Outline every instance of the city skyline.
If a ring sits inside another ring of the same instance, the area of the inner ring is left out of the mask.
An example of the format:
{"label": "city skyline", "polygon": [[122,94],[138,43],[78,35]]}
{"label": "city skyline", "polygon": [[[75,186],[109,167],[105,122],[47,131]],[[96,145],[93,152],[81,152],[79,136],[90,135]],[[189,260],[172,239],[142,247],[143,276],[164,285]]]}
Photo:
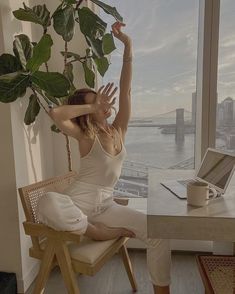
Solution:
{"label": "city skyline", "polygon": [[[173,110],[177,108],[184,108],[191,112],[191,101],[192,93],[196,91],[197,40],[198,36],[198,8],[199,0],[183,0],[179,1],[173,0],[165,1],[161,0],[149,0],[143,11],[143,2],[139,0],[128,0],[124,2],[110,0],[105,2],[111,6],[115,6],[120,13],[124,18],[126,26],[123,30],[132,37],[134,54],[133,59],[132,108],[132,116],[137,117],[146,117],[165,113]],[[235,83],[232,81],[235,76],[235,72],[232,68],[235,64],[235,36],[232,25],[234,21],[231,16],[234,15],[235,6],[231,0],[227,0],[221,8],[220,46],[218,80],[218,89],[219,101],[224,99],[229,96],[235,96]],[[117,87],[118,85],[121,70],[123,47],[119,41],[115,40],[117,48],[113,53],[110,60],[111,64],[109,69],[104,78],[103,83],[113,81]],[[102,13],[102,17],[110,24],[114,22],[113,18]],[[222,20],[226,19],[226,23]]]}

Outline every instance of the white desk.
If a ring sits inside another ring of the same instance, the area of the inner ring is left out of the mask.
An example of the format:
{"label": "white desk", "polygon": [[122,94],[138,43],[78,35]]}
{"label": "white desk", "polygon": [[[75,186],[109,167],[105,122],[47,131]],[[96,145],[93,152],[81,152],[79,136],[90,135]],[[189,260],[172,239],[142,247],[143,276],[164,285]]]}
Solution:
{"label": "white desk", "polygon": [[225,195],[216,199],[210,200],[210,204],[208,206],[197,208],[187,205],[187,201],[179,199],[161,185],[160,186],[160,181],[170,179],[191,178],[193,174],[193,171],[181,170],[161,170],[151,169],[149,172],[149,193],[147,207],[148,237],[153,238],[173,239],[196,240],[202,240],[235,242],[235,178],[233,177]]}

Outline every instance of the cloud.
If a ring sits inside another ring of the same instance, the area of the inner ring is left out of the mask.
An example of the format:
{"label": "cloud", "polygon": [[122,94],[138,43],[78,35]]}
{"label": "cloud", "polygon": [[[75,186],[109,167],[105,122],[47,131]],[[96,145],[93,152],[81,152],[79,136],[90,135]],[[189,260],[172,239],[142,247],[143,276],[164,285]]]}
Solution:
{"label": "cloud", "polygon": [[220,42],[220,47],[223,48],[227,48],[235,46],[235,34],[231,34],[231,35],[224,37]]}
{"label": "cloud", "polygon": [[[145,2],[138,0],[129,0],[125,1],[109,0],[109,4],[116,7],[123,16],[127,25],[124,31],[130,34],[133,40],[134,52],[132,93],[133,101],[133,112],[139,116],[149,116],[159,113],[163,113],[178,107],[191,108],[191,98],[196,86],[196,74],[198,31],[198,1],[192,0],[149,0]],[[218,80],[218,87],[219,97],[233,96],[235,92],[235,84],[234,80],[235,70],[235,48],[234,17],[231,8],[233,4],[234,0],[223,4],[221,18],[219,61]],[[116,41],[117,48],[112,55],[111,60],[111,65],[105,79],[118,82],[122,65],[123,45],[118,41]]]}

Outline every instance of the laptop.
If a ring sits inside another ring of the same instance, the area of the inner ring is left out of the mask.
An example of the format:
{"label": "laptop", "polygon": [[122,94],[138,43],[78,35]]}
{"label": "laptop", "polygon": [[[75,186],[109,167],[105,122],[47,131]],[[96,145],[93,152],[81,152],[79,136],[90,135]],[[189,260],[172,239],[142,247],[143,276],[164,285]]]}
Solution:
{"label": "laptop", "polygon": [[208,183],[210,188],[211,187],[215,188],[219,196],[220,195],[224,194],[232,176],[235,169],[235,153],[229,153],[221,150],[217,150],[212,148],[208,148],[204,156],[197,173],[194,178],[190,179],[169,180],[162,182],[160,184],[170,191],[176,196],[181,199],[187,199],[187,184],[192,181],[200,181]]}

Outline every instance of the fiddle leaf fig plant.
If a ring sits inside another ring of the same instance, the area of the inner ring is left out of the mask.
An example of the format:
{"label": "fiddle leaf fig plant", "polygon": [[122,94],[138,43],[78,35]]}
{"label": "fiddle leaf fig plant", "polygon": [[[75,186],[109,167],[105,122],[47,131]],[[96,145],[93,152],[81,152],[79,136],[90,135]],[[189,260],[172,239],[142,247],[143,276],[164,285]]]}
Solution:
{"label": "fiddle leaf fig plant", "polygon": [[[14,36],[13,47],[13,54],[5,53],[0,56],[0,102],[9,103],[19,99],[29,93],[29,100],[25,115],[24,122],[27,125],[33,124],[42,107],[48,113],[45,105],[61,105],[67,103],[68,97],[80,86],[74,84],[73,70],[78,62],[82,64],[86,84],[91,88],[95,88],[95,76],[97,71],[103,77],[109,68],[109,62],[107,56],[116,49],[113,37],[111,32],[106,32],[107,27],[107,23],[86,6],[81,7],[82,2],[86,3],[90,1],[99,6],[104,12],[113,16],[115,20],[123,22],[123,19],[116,9],[116,8],[97,0],[61,0],[60,3],[53,13],[48,10],[45,4],[41,5],[36,5],[31,8],[27,6],[23,2],[23,7],[13,11],[14,17],[19,20],[33,23],[42,27],[42,36],[37,42],[33,42],[26,34],[19,34]],[[61,55],[64,65],[60,72],[53,72],[49,70],[48,62],[51,57],[51,49],[53,45],[53,40],[50,34],[50,30],[54,30],[64,41],[64,48],[60,48]],[[86,53],[69,51],[69,42],[73,39],[76,29],[79,29],[84,36],[87,46]],[[55,132],[59,132],[58,128],[53,124],[50,129]],[[67,144],[69,138],[66,136]],[[71,171],[71,163],[69,169]]]}

